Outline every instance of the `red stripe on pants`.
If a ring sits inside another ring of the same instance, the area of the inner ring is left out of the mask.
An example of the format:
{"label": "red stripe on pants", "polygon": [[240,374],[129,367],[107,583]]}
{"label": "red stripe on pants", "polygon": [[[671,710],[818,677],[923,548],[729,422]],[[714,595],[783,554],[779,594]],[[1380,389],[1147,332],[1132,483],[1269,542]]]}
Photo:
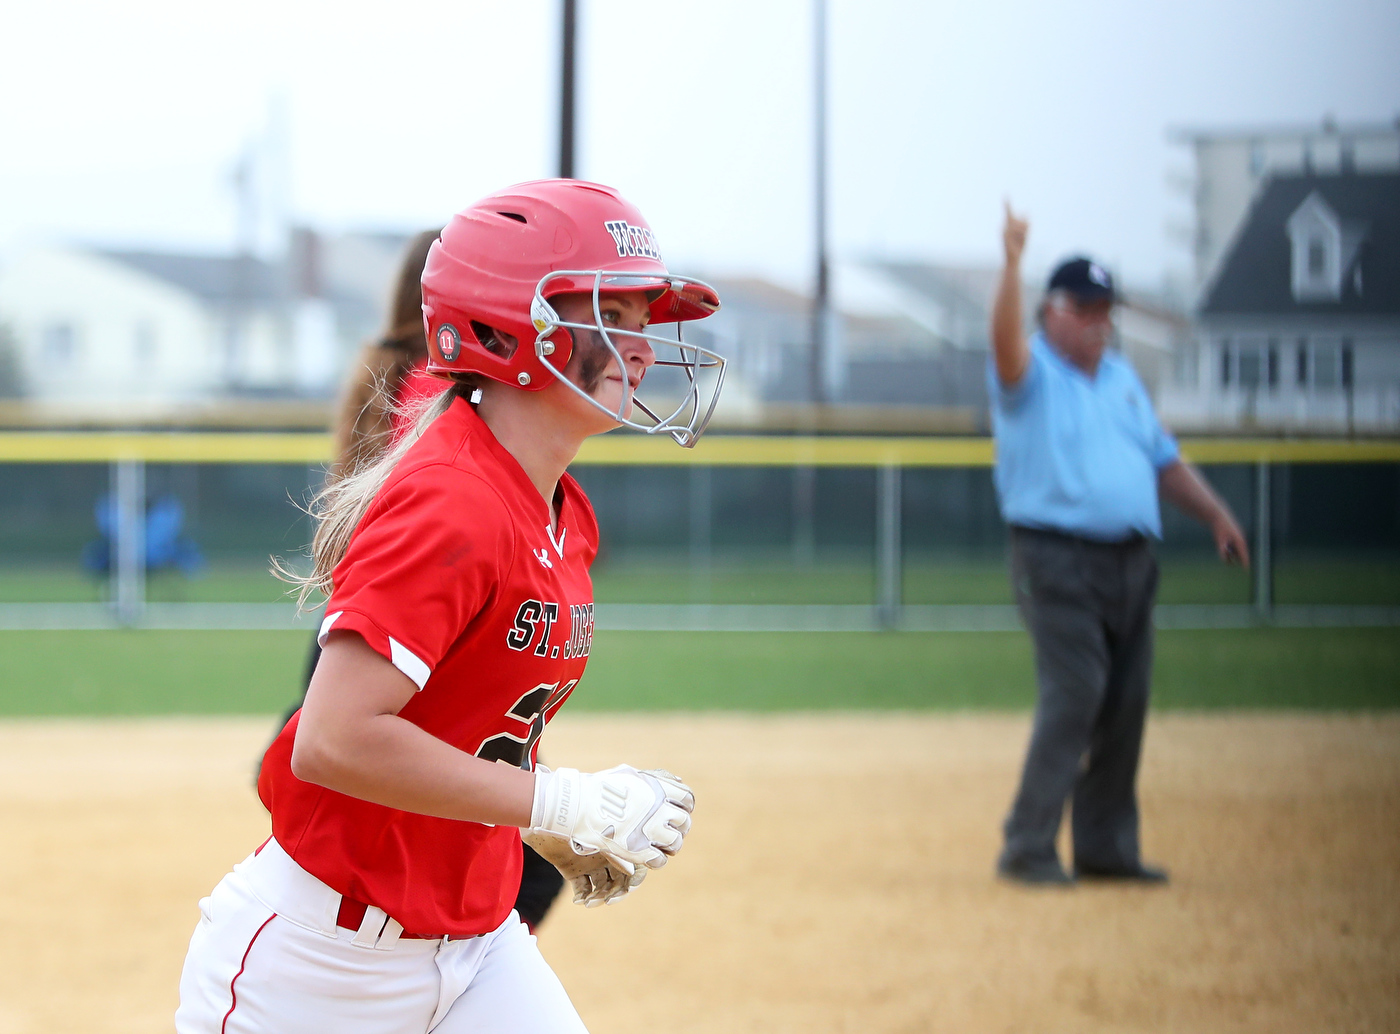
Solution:
{"label": "red stripe on pants", "polygon": [[255,942],[265,928],[276,917],[276,913],[267,919],[258,929],[250,941],[241,961],[240,969],[234,976],[230,983],[231,1003],[230,1008],[223,1019],[220,1030],[222,1034],[226,1034],[228,1022],[237,1005],[236,990],[236,981],[243,973],[246,968],[247,959]]}

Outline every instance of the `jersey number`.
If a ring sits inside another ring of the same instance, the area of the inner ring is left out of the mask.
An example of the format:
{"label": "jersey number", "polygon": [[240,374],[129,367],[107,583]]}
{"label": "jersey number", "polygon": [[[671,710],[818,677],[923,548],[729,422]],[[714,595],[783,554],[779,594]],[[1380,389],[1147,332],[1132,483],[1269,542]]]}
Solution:
{"label": "jersey number", "polygon": [[515,719],[527,725],[528,731],[524,737],[503,732],[484,741],[476,752],[476,756],[488,761],[503,761],[515,767],[532,770],[532,757],[534,745],[544,730],[548,714],[558,707],[578,682],[574,680],[564,684],[562,691],[559,683],[542,684],[525,693],[506,713],[506,717]]}

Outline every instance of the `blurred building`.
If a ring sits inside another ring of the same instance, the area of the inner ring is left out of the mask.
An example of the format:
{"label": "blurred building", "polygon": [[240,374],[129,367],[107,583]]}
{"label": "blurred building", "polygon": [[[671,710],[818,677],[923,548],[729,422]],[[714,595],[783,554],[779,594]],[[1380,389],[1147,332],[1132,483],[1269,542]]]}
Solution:
{"label": "blurred building", "polygon": [[[984,407],[986,366],[990,345],[991,310],[1001,270],[993,267],[960,267],[907,263],[881,263],[881,267],[905,289],[909,305],[936,334],[963,357],[957,389],[966,395],[970,389],[980,393]],[[1170,375],[1177,347],[1190,339],[1190,317],[1167,300],[1142,291],[1125,291],[1115,313],[1115,345],[1128,357],[1153,396]],[[1044,292],[1040,284],[1023,283],[1025,329],[1029,334],[1036,326],[1036,312]]]}
{"label": "blurred building", "polygon": [[[881,312],[837,311],[832,314],[828,368],[822,371],[827,395],[836,404],[872,406],[978,406],[981,402],[950,374],[949,342],[907,311],[891,308]],[[701,325],[733,360],[734,372],[756,397],[767,403],[792,404],[809,402],[812,396],[811,339],[812,305],[809,297],[761,280],[722,280],[715,282],[723,300],[722,311]]]}
{"label": "blurred building", "polygon": [[215,404],[235,407],[260,401],[325,400],[335,392],[345,363],[359,342],[376,331],[407,236],[386,234],[323,235],[295,230],[285,258],[274,262],[257,257],[70,247],[41,248],[24,253],[0,270],[0,314],[13,388],[31,410],[53,414],[80,413],[90,418],[159,419],[191,413]]}
{"label": "blurred building", "polygon": [[1400,172],[1400,118],[1390,124],[1339,124],[1329,119],[1313,125],[1179,130],[1171,136],[1192,148],[1195,172],[1190,184],[1193,197],[1194,225],[1191,237],[1196,292],[1204,291],[1244,223],[1246,216],[1264,181],[1279,175],[1332,175],[1344,172]]}
{"label": "blurred building", "polygon": [[[819,422],[825,428],[967,433],[985,433],[989,428],[987,377],[990,314],[1000,270],[887,260],[844,265],[836,271],[837,305],[827,337],[831,344],[824,376],[827,400]],[[810,298],[762,280],[714,280],[724,302],[720,312],[688,333],[731,358],[731,368],[717,422],[722,426],[802,427],[812,395]],[[1116,315],[1117,341],[1153,392],[1170,377],[1177,348],[1191,339],[1190,317],[1157,299],[1130,293]],[[1033,329],[1041,288],[1025,284],[1027,331]]]}
{"label": "blurred building", "polygon": [[1265,179],[1202,294],[1195,343],[1182,352],[1176,381],[1163,400],[1164,415],[1176,426],[1203,430],[1243,428],[1271,431],[1392,432],[1400,428],[1400,171],[1376,172],[1343,163],[1330,172],[1274,173]]}

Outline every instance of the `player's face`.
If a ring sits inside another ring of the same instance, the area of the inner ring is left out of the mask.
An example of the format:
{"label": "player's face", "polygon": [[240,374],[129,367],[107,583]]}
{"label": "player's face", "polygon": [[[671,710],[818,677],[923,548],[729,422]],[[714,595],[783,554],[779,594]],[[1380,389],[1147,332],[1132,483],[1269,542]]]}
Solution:
{"label": "player's face", "polygon": [[[572,330],[574,346],[564,375],[610,411],[616,413],[625,404],[622,415],[630,417],[632,396],[656,357],[649,342],[626,333],[610,334],[610,339],[623,361],[622,369],[597,330]],[[650,319],[648,298],[643,291],[600,294],[599,307],[603,326],[610,331],[639,332],[645,329]],[[583,293],[558,296],[549,301],[564,322],[595,323],[592,295]]]}

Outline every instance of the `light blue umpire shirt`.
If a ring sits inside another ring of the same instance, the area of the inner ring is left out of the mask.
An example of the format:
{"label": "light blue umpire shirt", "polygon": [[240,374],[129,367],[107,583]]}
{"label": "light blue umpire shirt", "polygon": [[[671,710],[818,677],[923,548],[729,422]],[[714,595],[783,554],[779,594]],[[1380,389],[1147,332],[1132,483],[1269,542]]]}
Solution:
{"label": "light blue umpire shirt", "polygon": [[1129,363],[1115,351],[1105,351],[1093,378],[1064,358],[1037,332],[1030,340],[1031,361],[1022,380],[1012,389],[1003,386],[989,361],[989,387],[996,448],[995,481],[1003,517],[1009,524],[1051,530],[1102,541],[1120,541],[1137,534],[1161,538],[1157,472],[1180,457],[1176,441],[1159,423],[1146,390]]}

